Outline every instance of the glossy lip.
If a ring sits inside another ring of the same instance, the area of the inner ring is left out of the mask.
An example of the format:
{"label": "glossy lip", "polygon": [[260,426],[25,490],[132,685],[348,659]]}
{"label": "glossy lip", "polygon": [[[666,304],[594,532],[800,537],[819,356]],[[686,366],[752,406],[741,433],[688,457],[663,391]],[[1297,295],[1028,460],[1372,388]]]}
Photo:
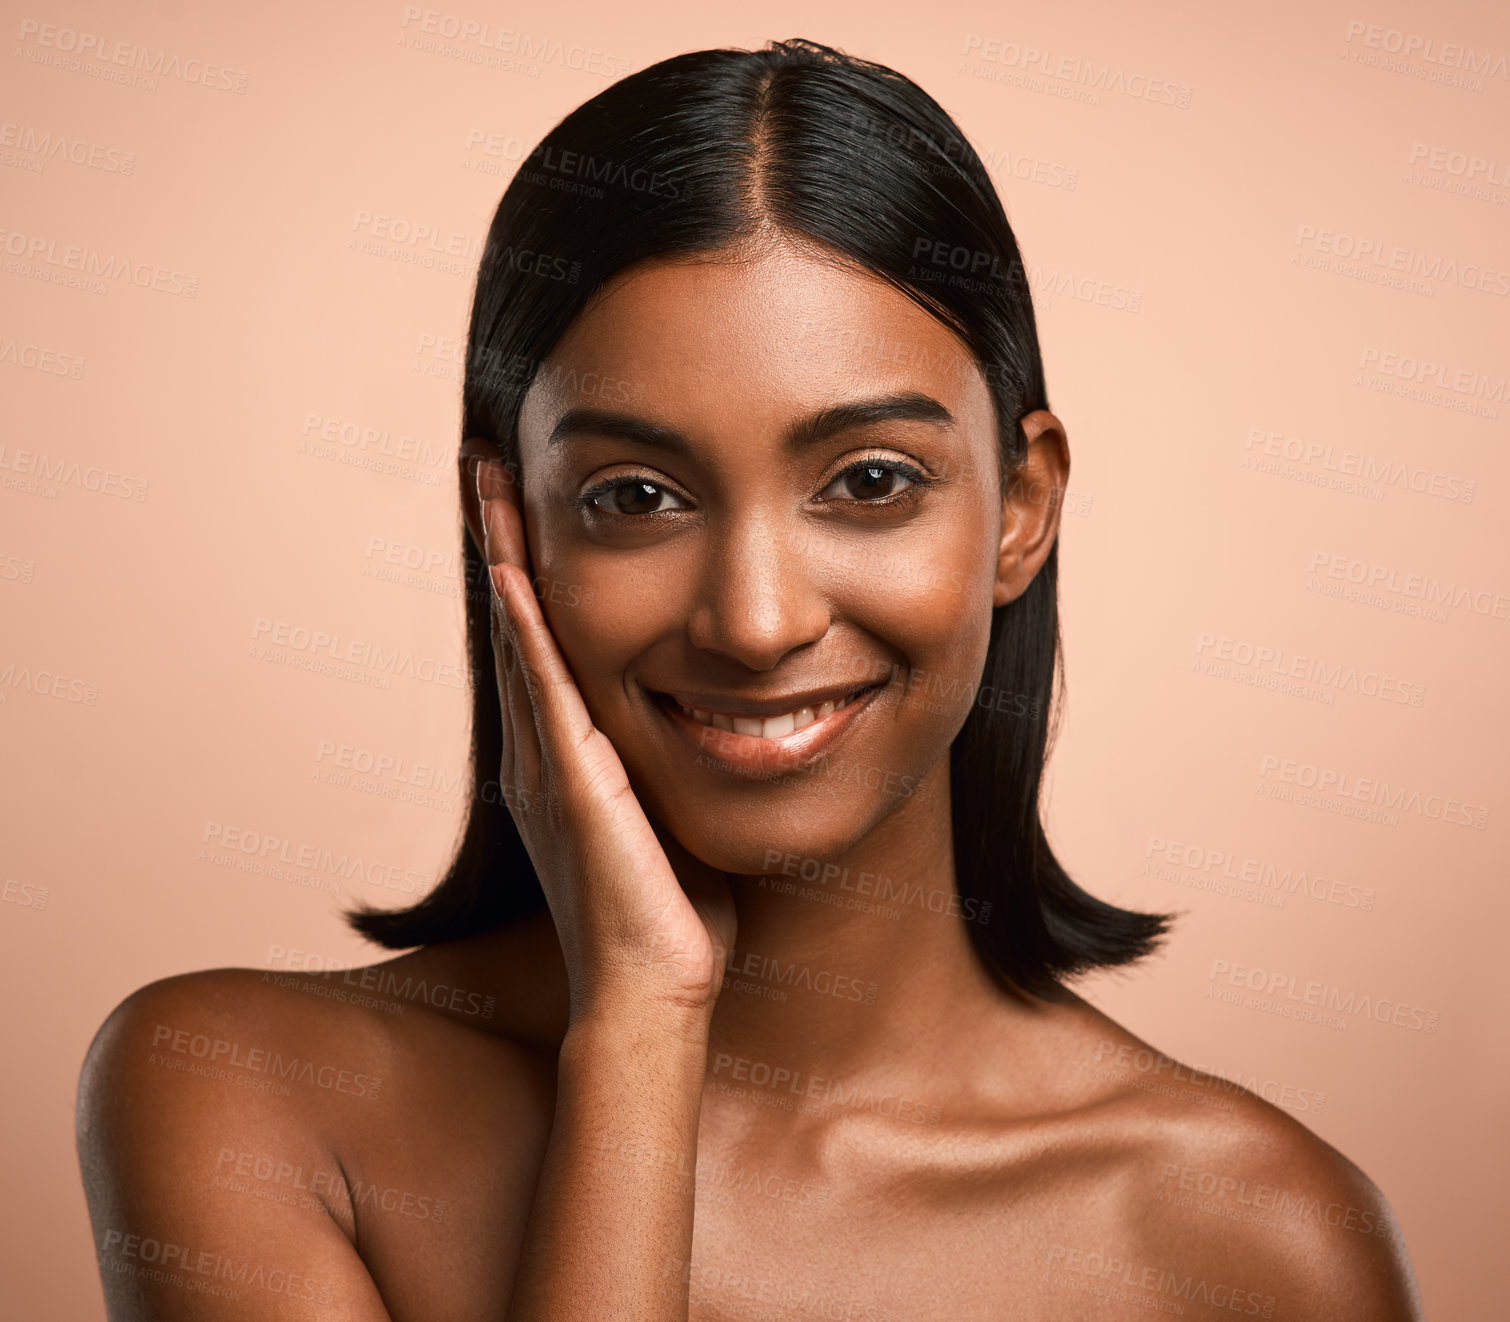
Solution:
{"label": "glossy lip", "polygon": [[[842,709],[787,735],[772,739],[724,731],[698,722],[680,710],[673,695],[651,691],[653,705],[665,715],[695,751],[703,755],[711,765],[734,771],[776,773],[800,770],[812,764],[846,730],[887,686],[877,682]],[[856,691],[852,688],[837,692],[839,698]],[[779,715],[794,708],[786,708],[769,714]]]}
{"label": "glossy lip", "polygon": [[768,699],[743,698],[689,691],[653,691],[660,697],[662,693],[689,708],[732,717],[769,718],[795,712],[803,707],[816,708],[827,700],[838,701],[884,681],[870,680],[816,688]]}

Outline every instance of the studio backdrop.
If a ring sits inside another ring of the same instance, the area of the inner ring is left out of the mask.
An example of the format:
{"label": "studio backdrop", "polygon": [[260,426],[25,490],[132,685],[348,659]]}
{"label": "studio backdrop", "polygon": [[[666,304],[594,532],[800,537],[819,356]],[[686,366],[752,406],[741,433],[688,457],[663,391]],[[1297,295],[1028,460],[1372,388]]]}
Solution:
{"label": "studio backdrop", "polygon": [[[327,969],[378,961],[339,917],[353,903],[412,904],[445,868],[466,803],[467,715],[456,460],[468,306],[487,227],[504,186],[546,130],[613,79],[680,52],[804,36],[898,68],[955,116],[993,176],[1021,247],[1042,338],[1050,405],[1067,427],[1073,464],[1060,532],[1064,715],[1044,789],[1052,846],[1080,885],[1121,906],[1184,912],[1156,959],[1079,984],[1085,996],[1170,1055],[1260,1093],[1351,1156],[1384,1191],[1401,1222],[1430,1318],[1466,1322],[1499,1314],[1509,1092],[1504,1054],[1510,559],[1510,9],[1479,3],[1073,4],[546,4],[7,3],[0,101],[0,960],[5,1024],[1,1268],[11,1318],[104,1318],[74,1142],[74,1095],[85,1047],[108,1010],[141,984],[194,968]],[[925,250],[917,257],[958,278],[956,254]],[[592,186],[569,161],[554,163],[563,187]],[[1147,1088],[1182,1088],[1149,1059]]]}

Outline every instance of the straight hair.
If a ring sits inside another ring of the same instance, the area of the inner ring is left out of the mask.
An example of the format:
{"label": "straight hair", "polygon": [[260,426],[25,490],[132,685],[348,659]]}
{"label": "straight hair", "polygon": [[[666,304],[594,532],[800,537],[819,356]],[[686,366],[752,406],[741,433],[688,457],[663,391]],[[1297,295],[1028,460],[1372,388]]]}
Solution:
{"label": "straight hair", "polygon": [[[1048,406],[1033,305],[1016,239],[985,167],[947,113],[915,83],[887,67],[796,38],[757,50],[715,49],[678,55],[622,78],[560,120],[522,164],[499,200],[482,255],[471,309],[463,386],[463,435],[491,440],[518,474],[517,422],[524,396],[556,343],[598,289],[630,264],[654,258],[717,258],[773,230],[883,278],[957,334],[987,381],[998,422],[998,475],[1003,492],[1027,452],[1021,417]],[[952,831],[960,905],[975,952],[1002,985],[1051,1001],[1065,999],[1064,980],[1097,968],[1129,964],[1158,948],[1174,915],[1121,909],[1090,895],[1069,878],[1049,847],[1038,810],[1042,770],[1056,730],[1063,684],[1057,603],[1058,540],[1025,593],[993,611],[990,643],[970,713],[951,745]],[[345,915],[355,930],[390,950],[437,944],[487,932],[546,907],[545,896],[497,780],[504,750],[486,565],[463,527],[466,623],[472,704],[468,808],[452,861],[436,887],[413,906],[390,911],[363,904]],[[628,400],[627,383],[599,380],[590,386],[610,403]]]}

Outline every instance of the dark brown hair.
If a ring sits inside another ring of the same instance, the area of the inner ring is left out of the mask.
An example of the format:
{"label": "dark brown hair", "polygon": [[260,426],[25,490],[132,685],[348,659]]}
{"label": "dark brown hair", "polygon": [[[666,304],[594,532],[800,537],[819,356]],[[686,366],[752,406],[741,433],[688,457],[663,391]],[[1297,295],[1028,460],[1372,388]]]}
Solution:
{"label": "dark brown hair", "polygon": [[[471,313],[463,390],[463,434],[496,442],[517,473],[517,422],[523,398],[540,365],[595,291],[631,262],[732,249],[765,225],[823,247],[885,279],[954,331],[971,350],[990,388],[999,424],[1000,473],[1005,482],[1026,452],[1020,418],[1048,405],[1033,306],[1015,237],[981,160],[943,109],[910,80],[887,68],[808,41],[791,40],[753,51],[718,49],[679,55],[627,76],[577,108],[548,133],[510,182],[497,208],[481,259]],[[1056,545],[1024,594],[993,612],[991,641],[974,703],[950,750],[956,882],[975,951],[1005,983],[1049,1000],[1062,996],[1062,979],[1099,967],[1126,964],[1154,950],[1172,917],[1120,909],[1091,896],[1070,879],[1049,848],[1039,815],[1040,780],[1052,736],[1056,677],[1060,682]],[[455,857],[437,887],[412,907],[388,912],[364,906],[347,917],[368,938],[393,950],[443,942],[487,931],[545,906],[544,894],[496,780],[503,752],[485,566],[463,530],[472,722],[469,808]]]}

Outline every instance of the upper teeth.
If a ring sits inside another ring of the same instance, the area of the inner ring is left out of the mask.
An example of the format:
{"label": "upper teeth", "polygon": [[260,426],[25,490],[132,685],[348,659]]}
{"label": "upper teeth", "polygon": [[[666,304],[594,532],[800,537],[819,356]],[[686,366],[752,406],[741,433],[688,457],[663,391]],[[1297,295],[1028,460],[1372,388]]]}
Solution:
{"label": "upper teeth", "polygon": [[720,713],[712,713],[678,704],[680,710],[692,717],[697,722],[727,731],[769,739],[782,737],[824,718],[848,705],[859,694],[853,694],[838,701],[826,701],[815,707],[809,706],[800,708],[795,711],[769,718],[733,717]]}

